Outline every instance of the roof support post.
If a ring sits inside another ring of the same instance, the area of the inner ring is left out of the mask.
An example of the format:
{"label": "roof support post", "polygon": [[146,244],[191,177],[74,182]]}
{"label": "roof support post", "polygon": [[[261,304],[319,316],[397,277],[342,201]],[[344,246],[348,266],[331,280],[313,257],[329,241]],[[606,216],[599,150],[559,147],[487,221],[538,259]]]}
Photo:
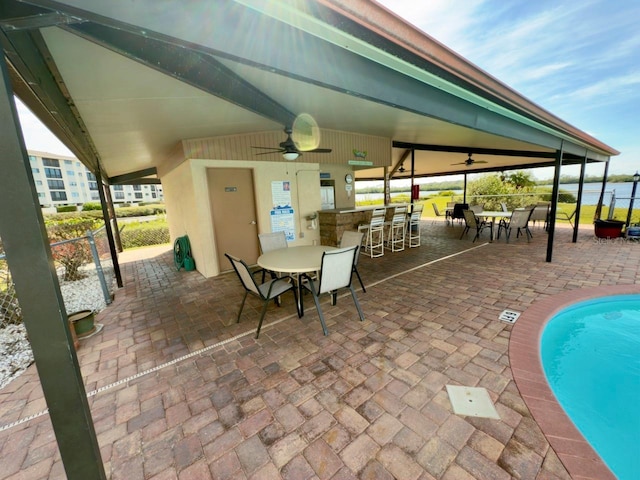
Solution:
{"label": "roof support post", "polygon": [[463,204],[465,204],[467,203],[466,199],[467,187],[467,173],[465,172],[463,176],[464,176],[464,180],[463,195]]}
{"label": "roof support post", "polygon": [[384,204],[385,206],[390,204],[391,202],[390,191],[390,177],[388,169],[385,165],[384,170]]}
{"label": "roof support post", "polygon": [[4,171],[0,178],[0,204],[3,210],[0,216],[0,232],[29,338],[53,428],[67,477],[73,480],[95,479],[100,480],[106,477],[82,378],[69,327],[68,320],[36,191],[29,160],[20,127],[4,55],[0,55],[0,119],[0,155]]}
{"label": "roof support post", "polygon": [[605,164],[605,167],[603,175],[603,180],[602,187],[600,195],[596,209],[594,213],[594,220],[599,220],[601,217],[601,213],[604,200],[604,196],[605,192],[607,179],[608,175],[608,170],[610,162],[610,158]]}
{"label": "roof support post", "polygon": [[113,200],[109,184],[105,184],[105,196],[106,196],[109,213],[109,215],[113,222],[113,233],[117,252],[122,252],[123,250],[120,234],[117,221],[117,217],[115,211]]}
{"label": "roof support post", "polygon": [[103,182],[100,169],[98,169],[96,177],[97,177],[99,184],[98,190],[103,216],[105,223],[105,229],[107,237],[114,270],[114,273],[118,287],[123,287],[122,277],[118,260],[113,231],[109,213],[108,204],[105,191],[109,189],[109,186]]}
{"label": "roof support post", "polygon": [[415,150],[411,148],[411,181],[410,198],[410,202],[412,206],[414,202],[413,190],[414,184],[415,162]]}
{"label": "roof support post", "polygon": [[579,221],[581,209],[583,194],[585,173],[588,156],[588,150],[586,150],[585,155],[581,164],[578,193],[575,215],[574,219],[575,217],[573,232],[572,243],[576,243],[578,234],[579,225]]}
{"label": "roof support post", "polygon": [[553,248],[553,244],[555,232],[556,217],[557,211],[557,206],[559,191],[560,171],[561,171],[563,152],[563,142],[562,140],[560,149],[556,151],[555,165],[551,207],[549,222],[548,240],[546,258],[547,263],[552,261]]}

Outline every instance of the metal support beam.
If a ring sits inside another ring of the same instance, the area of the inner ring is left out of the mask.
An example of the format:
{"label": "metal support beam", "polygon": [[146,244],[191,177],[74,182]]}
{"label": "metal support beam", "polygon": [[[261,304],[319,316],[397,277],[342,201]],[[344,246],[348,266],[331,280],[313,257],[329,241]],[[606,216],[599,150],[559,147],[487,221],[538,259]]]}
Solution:
{"label": "metal support beam", "polygon": [[[149,168],[121,175],[111,177],[107,178],[110,185],[117,185],[122,184],[139,185],[147,177],[157,175],[157,171],[156,167]],[[158,184],[161,183],[158,178],[148,179],[153,181],[154,184]]]}
{"label": "metal support beam", "polygon": [[574,224],[573,230],[572,243],[577,243],[578,232],[579,228],[579,221],[581,209],[583,195],[585,174],[586,166],[588,155],[588,149],[586,152],[581,166],[578,192]]}
{"label": "metal support beam", "polygon": [[3,210],[0,216],[0,232],[32,349],[54,432],[67,476],[70,480],[106,479],[105,473],[78,362],[69,328],[68,320],[31,171],[30,163],[22,135],[4,56],[0,56],[0,119],[0,155],[3,173],[0,177],[0,204]]}
{"label": "metal support beam", "polygon": [[562,164],[563,152],[562,146],[556,153],[552,198],[549,222],[548,241],[547,246],[546,261],[551,263],[553,252],[553,244],[555,233],[555,229],[559,189],[560,173]]}
{"label": "metal support beam", "polygon": [[605,164],[605,167],[603,175],[603,180],[602,187],[600,195],[596,209],[594,213],[594,221],[601,219],[601,213],[604,200],[604,196],[606,188],[606,184],[608,175],[608,170],[610,163],[608,160]]}
{"label": "metal support beam", "polygon": [[96,177],[98,178],[99,186],[98,190],[103,216],[105,223],[105,229],[107,237],[115,275],[118,287],[122,288],[123,284],[122,277],[118,260],[116,246],[109,214],[107,198],[104,191],[109,189],[108,185],[104,184],[101,179],[101,173],[98,169]]}

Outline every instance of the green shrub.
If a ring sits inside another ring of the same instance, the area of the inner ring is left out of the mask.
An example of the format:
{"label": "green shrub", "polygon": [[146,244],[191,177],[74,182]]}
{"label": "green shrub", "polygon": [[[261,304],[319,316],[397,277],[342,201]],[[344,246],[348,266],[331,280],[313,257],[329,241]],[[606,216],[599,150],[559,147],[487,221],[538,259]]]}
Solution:
{"label": "green shrub", "polygon": [[116,217],[121,218],[155,215],[165,213],[165,209],[164,205],[148,205],[150,206],[138,207],[123,207],[115,209]]}
{"label": "green shrub", "polygon": [[[558,196],[558,203],[570,203],[574,204],[577,202],[577,198],[571,193],[561,189],[560,188]],[[547,201],[550,202],[552,197],[552,189],[548,188],[542,188],[538,191],[543,201]]]}
{"label": "green shrub", "polygon": [[56,206],[56,210],[58,213],[71,212],[76,212],[77,210],[77,206],[73,205],[65,205],[63,206]]}
{"label": "green shrub", "polygon": [[[65,270],[63,279],[66,281],[72,281],[82,278],[78,268],[92,260],[90,248],[87,241],[83,239],[78,241],[71,242],[58,245],[52,247],[52,254],[55,260],[64,266]],[[95,229],[99,222],[94,219],[72,218],[55,222],[51,220],[47,226],[47,230],[50,242],[53,243],[84,237],[87,231]]]}
{"label": "green shrub", "polygon": [[102,209],[101,204],[97,202],[88,202],[82,205],[82,211],[94,211],[98,210],[101,211]]}
{"label": "green shrub", "polygon": [[123,249],[127,249],[169,243],[170,241],[169,231],[165,220],[164,219],[147,222],[134,222],[125,224],[120,234]]}

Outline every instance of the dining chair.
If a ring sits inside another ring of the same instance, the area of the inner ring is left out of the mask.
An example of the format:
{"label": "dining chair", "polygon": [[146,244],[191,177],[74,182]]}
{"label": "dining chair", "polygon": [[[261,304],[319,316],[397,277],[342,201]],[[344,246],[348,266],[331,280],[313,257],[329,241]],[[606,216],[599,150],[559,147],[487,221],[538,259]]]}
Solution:
{"label": "dining chair", "polygon": [[529,220],[533,222],[534,227],[538,221],[542,222],[546,231],[548,228],[548,224],[550,208],[550,202],[543,202],[537,204],[533,209],[531,216]]}
{"label": "dining chair", "polygon": [[364,315],[362,311],[352,284],[352,277],[353,267],[357,250],[357,246],[352,246],[346,248],[327,251],[323,254],[320,273],[318,279],[315,280],[305,274],[302,275],[303,287],[311,292],[320,320],[324,335],[329,335],[319,300],[319,296],[327,293],[331,295],[332,305],[335,305],[337,300],[337,290],[348,287],[359,315],[360,320],[364,322]]}
{"label": "dining chair", "polygon": [[463,212],[463,211],[468,209],[469,205],[465,203],[456,203],[454,206],[451,214],[452,224],[454,219],[461,220],[465,218]]}
{"label": "dining chair", "polygon": [[489,228],[490,232],[491,238],[493,238],[493,222],[489,222],[482,220],[478,219],[473,211],[469,209],[463,210],[463,214],[465,222],[465,227],[460,238],[460,239],[472,229],[476,232],[472,243],[479,238],[480,234],[484,229]]}
{"label": "dining chair", "polygon": [[357,268],[357,263],[358,265],[360,251],[364,235],[362,232],[348,231],[344,231],[339,244],[339,248],[344,248],[352,246],[357,246],[357,249],[353,265],[353,271],[356,275],[364,293],[366,293],[366,289],[361,278]]}
{"label": "dining chair", "polygon": [[498,226],[497,238],[499,239],[501,231],[504,230],[506,235],[506,241],[508,244],[511,233],[515,229],[516,231],[516,238],[518,238],[523,231],[527,238],[528,243],[532,237],[532,234],[528,226],[528,223],[534,209],[532,208],[518,208],[513,211],[510,218],[501,220]]}
{"label": "dining chair", "polygon": [[[264,253],[274,250],[288,247],[288,243],[286,239],[286,235],[284,231],[276,231],[278,232],[262,233],[258,234],[259,241],[261,252]],[[268,272],[264,269],[258,269],[253,272],[254,274],[258,273],[262,273],[262,282],[265,282],[265,274]],[[270,275],[274,278],[278,277],[278,273],[269,271]]]}
{"label": "dining chair", "polygon": [[278,297],[288,291],[292,289],[296,305],[298,302],[295,285],[293,279],[289,277],[276,278],[260,284],[257,283],[253,274],[247,264],[242,260],[227,253],[225,255],[231,263],[245,290],[245,294],[243,298],[236,322],[239,323],[247,296],[251,294],[261,299],[263,303],[263,305],[255,337],[257,340],[267,309],[268,303],[273,299],[279,306]]}
{"label": "dining chair", "polygon": [[412,208],[407,227],[407,234],[408,246],[411,248],[418,247],[421,245],[420,241],[420,231],[421,219],[423,208],[423,204],[414,204]]}

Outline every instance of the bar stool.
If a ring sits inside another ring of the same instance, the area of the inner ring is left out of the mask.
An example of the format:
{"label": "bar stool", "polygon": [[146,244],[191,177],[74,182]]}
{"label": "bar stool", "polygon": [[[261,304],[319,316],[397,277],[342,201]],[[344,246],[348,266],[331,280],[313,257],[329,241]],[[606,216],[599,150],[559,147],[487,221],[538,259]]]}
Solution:
{"label": "bar stool", "polygon": [[412,248],[421,246],[420,239],[420,221],[422,213],[423,208],[423,204],[414,204],[411,213],[408,223],[407,232],[408,247]]}
{"label": "bar stool", "polygon": [[405,235],[407,220],[407,207],[405,205],[395,207],[392,219],[389,223],[389,230],[387,243],[392,252],[400,251],[404,250]]}
{"label": "bar stool", "polygon": [[359,226],[357,230],[365,232],[365,241],[364,248],[369,254],[371,258],[379,257],[384,255],[384,229],[386,208],[377,208],[373,210],[369,224]]}

